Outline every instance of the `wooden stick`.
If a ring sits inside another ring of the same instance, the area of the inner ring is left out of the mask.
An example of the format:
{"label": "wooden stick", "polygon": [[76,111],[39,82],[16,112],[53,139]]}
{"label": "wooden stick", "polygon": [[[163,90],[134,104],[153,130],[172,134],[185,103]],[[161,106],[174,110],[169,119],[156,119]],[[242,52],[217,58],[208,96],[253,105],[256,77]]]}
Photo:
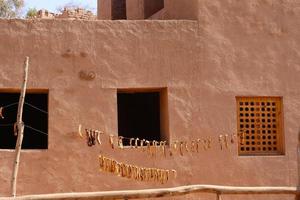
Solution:
{"label": "wooden stick", "polygon": [[216,200],[221,200],[221,195],[222,194],[218,193],[216,195]]}
{"label": "wooden stick", "polygon": [[[298,186],[300,189],[300,131],[299,129],[298,136],[298,145],[297,152],[298,166]],[[300,200],[300,195],[299,192],[296,196],[295,200]]]}
{"label": "wooden stick", "polygon": [[97,192],[70,193],[45,194],[37,195],[31,195],[21,196],[13,198],[13,197],[0,198],[0,200],[59,200],[82,200],[87,199],[91,200],[93,199],[97,200],[120,199],[134,199],[155,198],[175,196],[179,196],[187,194],[204,192],[207,193],[212,193],[220,195],[229,194],[289,194],[293,195],[300,194],[300,189],[296,187],[242,187],[228,186],[206,185],[190,185],[188,186],[183,186],[171,188],[152,189],[138,190],[113,191]]}
{"label": "wooden stick", "polygon": [[23,108],[26,90],[26,89],[28,74],[29,57],[26,57],[24,64],[24,69],[23,82],[20,95],[18,107],[17,120],[16,124],[17,129],[15,133],[16,134],[18,134],[17,141],[15,149],[15,157],[14,168],[12,178],[12,186],[11,184],[12,190],[12,196],[15,197],[16,197],[17,178],[19,166],[21,149],[23,138],[24,128],[24,124],[22,120]]}

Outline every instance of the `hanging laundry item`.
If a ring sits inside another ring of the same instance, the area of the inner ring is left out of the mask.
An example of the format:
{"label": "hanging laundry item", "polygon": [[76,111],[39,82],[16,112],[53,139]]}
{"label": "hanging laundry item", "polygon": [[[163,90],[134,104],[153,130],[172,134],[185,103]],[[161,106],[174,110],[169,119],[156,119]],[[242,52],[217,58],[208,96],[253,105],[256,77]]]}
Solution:
{"label": "hanging laundry item", "polygon": [[[87,145],[91,147],[91,146],[96,145],[96,141],[100,146],[102,144],[100,135],[103,134],[102,132],[97,130],[91,129],[85,129],[86,133],[87,143]],[[81,138],[82,135],[81,130],[81,126],[79,129],[79,134]]]}
{"label": "hanging laundry item", "polygon": [[0,118],[3,119],[4,119],[3,110],[5,109],[2,107],[0,107]]}
{"label": "hanging laundry item", "polygon": [[164,169],[152,168],[141,167],[129,164],[122,163],[110,158],[104,157],[106,156],[99,155],[99,157],[100,171],[104,172],[108,172],[124,178],[133,179],[138,181],[157,182],[163,184],[167,183],[170,178],[176,178],[177,173],[176,170],[168,170]]}
{"label": "hanging laundry item", "polygon": [[111,135],[109,137],[109,143],[112,149],[114,149],[114,137],[115,136]]}
{"label": "hanging laundry item", "polygon": [[[145,139],[124,137],[117,134],[109,134],[103,131],[92,129],[86,129],[87,146],[93,146],[97,144],[102,145],[100,134],[108,138],[108,142],[110,147],[115,150],[120,149],[129,149],[133,148],[139,150],[142,152],[147,152],[147,154],[153,157],[160,155],[165,157],[170,156],[174,156],[178,155],[185,156],[183,155],[198,153],[206,151],[212,148],[212,145],[214,141],[212,137],[208,137],[200,138],[189,140],[179,140],[171,141],[167,146],[167,141],[158,141],[154,140],[150,141]],[[219,135],[218,139],[221,150],[229,149],[229,145],[239,141],[237,140],[240,139],[241,145],[245,139],[245,134],[244,132],[240,134],[223,134]],[[83,138],[82,129],[82,127],[80,124],[78,128],[78,133],[81,138]],[[126,143],[129,146],[125,146]]]}

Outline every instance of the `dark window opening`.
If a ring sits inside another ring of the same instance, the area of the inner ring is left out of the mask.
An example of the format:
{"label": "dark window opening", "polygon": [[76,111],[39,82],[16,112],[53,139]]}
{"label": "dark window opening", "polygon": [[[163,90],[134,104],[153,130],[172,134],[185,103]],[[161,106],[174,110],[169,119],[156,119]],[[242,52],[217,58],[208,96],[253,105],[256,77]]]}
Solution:
{"label": "dark window opening", "polygon": [[[145,139],[150,141],[154,140],[159,141],[161,140],[161,130],[160,115],[161,117],[160,108],[160,96],[161,96],[160,92],[145,92],[129,93],[125,93],[119,92],[117,96],[118,106],[118,131],[119,135],[125,137],[130,138],[134,138]],[[129,141],[125,140],[123,145],[129,145]]]}
{"label": "dark window opening", "polygon": [[145,19],[149,18],[150,17],[159,11],[164,8],[164,0],[144,0],[144,15]]}
{"label": "dark window opening", "polygon": [[126,8],[126,0],[112,0],[112,6],[111,4],[112,8],[111,12],[112,14],[112,20],[118,20],[127,19]]}
{"label": "dark window opening", "polygon": [[[23,121],[25,126],[24,130],[24,134],[22,146],[22,149],[48,149],[48,93],[26,93],[25,99],[25,103],[23,109]],[[0,149],[15,149],[16,141],[18,136],[14,136],[14,130],[13,125],[16,121],[17,116],[18,104],[20,93],[0,93],[0,107],[4,107],[3,112],[4,119],[0,119]],[[7,107],[5,106],[11,104],[14,104]]]}

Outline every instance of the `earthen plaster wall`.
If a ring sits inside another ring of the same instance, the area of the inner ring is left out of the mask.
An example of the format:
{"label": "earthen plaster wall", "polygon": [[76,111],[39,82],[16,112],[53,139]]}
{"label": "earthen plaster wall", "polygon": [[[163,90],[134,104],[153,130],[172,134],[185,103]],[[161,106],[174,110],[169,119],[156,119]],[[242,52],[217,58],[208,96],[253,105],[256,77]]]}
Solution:
{"label": "earthen plaster wall", "polygon": [[[209,184],[247,186],[294,186],[298,184],[297,158],[296,151],[300,117],[300,58],[300,10],[298,1],[232,1],[227,0],[211,1],[199,1],[198,21],[98,21],[36,20],[32,21],[16,20],[0,20],[0,88],[18,88],[21,82],[22,62],[25,56],[29,54],[31,61],[28,88],[49,88],[49,149],[44,151],[24,151],[21,156],[21,163],[18,182],[18,194],[28,194],[81,191],[94,191],[164,187],[192,184]],[[117,120],[116,89],[121,88],[155,88],[168,87],[169,128],[171,140],[181,140],[209,136],[215,137],[212,150],[196,154],[166,158],[157,157],[145,159],[145,154],[137,150],[111,150],[107,144],[90,148],[76,134],[79,123],[111,133],[117,133]],[[236,144],[225,151],[220,151],[217,141],[218,134],[236,132],[236,107],[235,96],[243,95],[283,96],[284,116],[285,156],[238,156]],[[165,185],[137,182],[112,176],[98,171],[97,156],[100,152],[118,160],[144,166],[176,169],[179,177]],[[14,152],[0,151],[0,194],[8,196]],[[248,196],[223,197],[223,199],[294,199],[293,196]],[[78,73],[82,70],[96,72],[96,78],[92,81],[81,80]],[[210,195],[189,195],[178,199],[216,199]]]}
{"label": "earthen plaster wall", "polygon": [[202,12],[199,8],[200,2],[203,2],[200,0],[165,0],[165,10],[166,12],[165,19],[176,19],[180,20],[181,19],[194,20],[198,19],[198,13],[201,12]]}

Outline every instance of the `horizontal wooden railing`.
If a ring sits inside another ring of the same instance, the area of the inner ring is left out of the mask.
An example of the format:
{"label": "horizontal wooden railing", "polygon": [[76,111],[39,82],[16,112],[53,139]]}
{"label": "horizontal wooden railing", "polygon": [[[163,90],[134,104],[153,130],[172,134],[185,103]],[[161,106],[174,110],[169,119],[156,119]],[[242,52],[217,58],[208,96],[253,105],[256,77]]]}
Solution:
{"label": "horizontal wooden railing", "polygon": [[296,187],[242,187],[228,186],[206,185],[190,185],[188,186],[184,186],[169,188],[152,189],[136,190],[113,191],[95,192],[69,193],[44,194],[36,195],[30,195],[15,197],[0,197],[0,200],[74,200],[95,199],[99,200],[118,199],[134,199],[155,198],[164,197],[179,196],[187,194],[204,192],[205,193],[212,193],[216,194],[218,199],[220,195],[229,194],[283,194],[300,195],[300,188]]}

